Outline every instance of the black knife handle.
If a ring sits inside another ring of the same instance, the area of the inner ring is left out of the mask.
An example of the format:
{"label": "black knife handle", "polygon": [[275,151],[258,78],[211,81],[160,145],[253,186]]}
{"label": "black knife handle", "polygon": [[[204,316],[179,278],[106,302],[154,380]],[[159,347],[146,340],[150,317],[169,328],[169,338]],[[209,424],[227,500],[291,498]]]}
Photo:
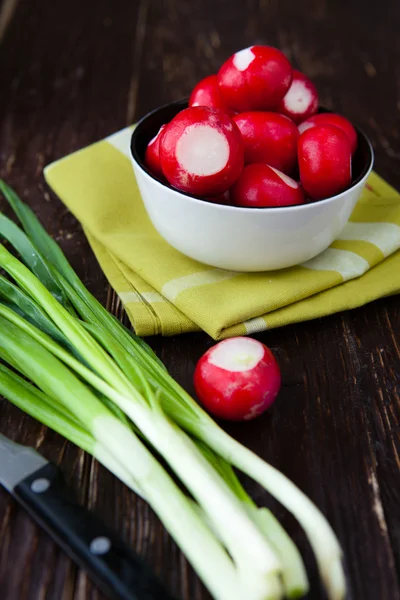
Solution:
{"label": "black knife handle", "polygon": [[128,545],[107,527],[93,514],[69,499],[67,489],[60,470],[53,464],[49,463],[19,483],[14,489],[13,494],[33,517],[81,567],[88,571],[91,577],[102,590],[113,600],[174,600],[144,561],[130,549]]}

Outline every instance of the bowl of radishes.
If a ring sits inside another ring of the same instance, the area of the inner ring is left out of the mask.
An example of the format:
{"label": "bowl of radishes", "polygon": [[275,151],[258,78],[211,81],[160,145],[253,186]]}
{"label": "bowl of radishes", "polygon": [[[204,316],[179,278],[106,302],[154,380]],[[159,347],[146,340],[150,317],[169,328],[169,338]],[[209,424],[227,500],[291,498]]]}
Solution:
{"label": "bowl of radishes", "polygon": [[164,239],[179,252],[204,264],[235,271],[260,271],[282,269],[303,263],[322,252],[339,236],[359,198],[373,165],[373,151],[368,138],[346,118],[320,108],[316,88],[307,76],[295,70],[279,50],[266,46],[253,46],[231,56],[217,74],[207,77],[196,85],[189,99],[165,105],[146,115],[135,127],[131,142],[131,158],[139,190],[152,223]]}

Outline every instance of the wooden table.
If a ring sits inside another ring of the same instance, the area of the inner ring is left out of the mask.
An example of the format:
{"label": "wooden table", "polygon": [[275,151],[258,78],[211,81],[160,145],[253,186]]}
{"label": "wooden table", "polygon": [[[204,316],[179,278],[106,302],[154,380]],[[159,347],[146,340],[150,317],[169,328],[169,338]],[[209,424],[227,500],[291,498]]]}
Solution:
{"label": "wooden table", "polygon": [[[0,10],[0,173],[36,211],[92,292],[120,317],[121,309],[94,259],[78,223],[46,188],[41,171],[46,164],[125,126],[156,106],[187,95],[198,79],[214,71],[231,52],[257,42],[279,46],[296,66],[310,75],[318,86],[323,104],[347,115],[365,130],[376,148],[376,170],[400,189],[400,3],[393,0],[374,3],[307,0],[297,3],[290,0],[96,0],[3,0]],[[227,427],[230,432],[294,480],[326,514],[342,542],[351,600],[399,600],[400,539],[399,434],[400,400],[399,297],[391,297],[350,312],[266,333],[258,337],[275,351],[283,370],[283,390],[272,412],[252,423]],[[92,458],[2,400],[0,404],[0,430],[18,441],[36,446],[45,456],[60,464],[79,500],[117,529],[156,569],[173,591],[184,600],[206,600],[209,596],[152,511]],[[84,575],[1,489],[0,494],[0,600],[99,600],[104,598]],[[189,391],[195,361],[212,342],[201,334],[150,341],[173,374]],[[308,544],[294,520],[254,484],[244,481],[258,502],[270,504],[303,551],[313,584],[309,599],[324,598]]]}

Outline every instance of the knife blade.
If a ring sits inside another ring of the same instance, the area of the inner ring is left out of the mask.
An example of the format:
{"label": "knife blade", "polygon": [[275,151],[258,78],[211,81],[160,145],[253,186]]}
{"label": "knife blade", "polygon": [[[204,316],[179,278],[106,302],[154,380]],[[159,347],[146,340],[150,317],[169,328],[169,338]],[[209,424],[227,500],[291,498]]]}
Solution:
{"label": "knife blade", "polygon": [[21,445],[0,434],[0,483],[30,514],[38,524],[42,526],[73,560],[86,570],[101,590],[112,600],[176,600],[166,589],[146,563],[118,536],[100,520],[85,508],[75,503],[68,491],[59,468],[44,458],[32,448]]}

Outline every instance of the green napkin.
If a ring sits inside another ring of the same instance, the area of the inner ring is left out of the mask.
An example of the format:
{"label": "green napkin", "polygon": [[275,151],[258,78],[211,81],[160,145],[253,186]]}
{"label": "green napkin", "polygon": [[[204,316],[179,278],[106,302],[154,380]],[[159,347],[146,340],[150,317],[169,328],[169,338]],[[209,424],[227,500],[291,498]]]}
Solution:
{"label": "green napkin", "polygon": [[46,181],[81,223],[99,262],[110,284],[119,296],[138,335],[170,335],[202,329],[215,339],[248,334],[357,307],[380,297],[400,293],[400,195],[373,172],[349,222],[338,239],[322,254],[299,266],[278,271],[259,273],[240,273],[213,268],[186,257],[167,244],[153,227],[143,205],[135,180],[129,157],[131,127],[47,166],[45,172]]}

